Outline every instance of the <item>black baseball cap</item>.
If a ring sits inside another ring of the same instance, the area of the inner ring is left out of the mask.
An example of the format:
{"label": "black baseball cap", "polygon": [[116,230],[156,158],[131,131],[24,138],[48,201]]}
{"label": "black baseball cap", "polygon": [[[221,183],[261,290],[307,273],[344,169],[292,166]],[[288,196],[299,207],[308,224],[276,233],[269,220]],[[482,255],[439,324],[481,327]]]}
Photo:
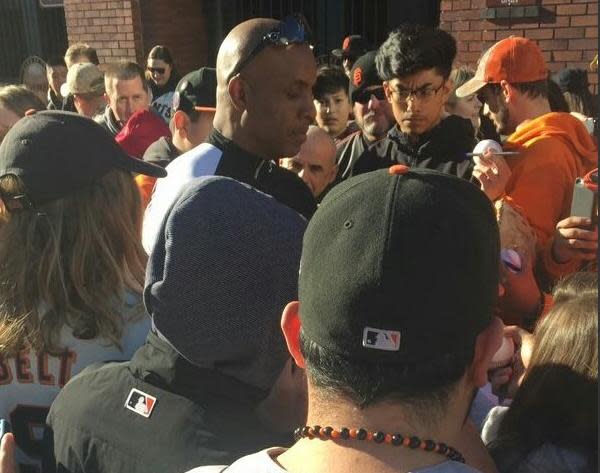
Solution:
{"label": "black baseball cap", "polygon": [[11,175],[17,176],[22,180],[26,190],[25,194],[31,205],[39,205],[65,196],[76,190],[90,186],[109,171],[114,168],[155,177],[166,177],[166,171],[160,167],[129,156],[123,151],[108,132],[93,120],[75,113],[60,111],[41,111],[23,117],[9,131],[0,145],[0,176]]}
{"label": "black baseball cap", "polygon": [[190,72],[181,79],[176,88],[173,96],[172,109],[172,114],[179,110],[189,113],[194,109],[201,111],[216,111],[216,90],[217,86],[216,69],[207,67],[203,67],[195,71]]}
{"label": "black baseball cap", "polygon": [[337,57],[342,58],[346,58],[348,57],[355,58],[364,54],[369,49],[367,43],[364,38],[360,35],[351,35],[344,38],[341,49],[336,49],[332,50],[332,54]]}
{"label": "black baseball cap", "polygon": [[476,337],[491,321],[498,293],[500,244],[495,214],[489,199],[475,186],[469,182],[447,174],[425,169],[410,170],[404,165],[364,174],[345,181],[332,189],[311,220],[304,237],[299,280],[300,315],[304,337],[349,359],[400,364],[439,359],[448,353],[459,353],[473,348]]}
{"label": "black baseball cap", "polygon": [[211,368],[260,389],[266,396],[289,357],[280,327],[281,313],[288,302],[297,298],[298,273],[303,235],[307,221],[292,209],[266,194],[228,177],[211,176],[195,179],[185,186],[163,220],[159,235],[148,262],[143,300],[157,330],[179,353],[196,366]]}
{"label": "black baseball cap", "polygon": [[349,88],[349,96],[352,103],[356,102],[360,94],[367,88],[375,86],[382,86],[382,81],[378,75],[375,63],[375,58],[378,51],[371,51],[358,58],[352,67],[350,75]]}

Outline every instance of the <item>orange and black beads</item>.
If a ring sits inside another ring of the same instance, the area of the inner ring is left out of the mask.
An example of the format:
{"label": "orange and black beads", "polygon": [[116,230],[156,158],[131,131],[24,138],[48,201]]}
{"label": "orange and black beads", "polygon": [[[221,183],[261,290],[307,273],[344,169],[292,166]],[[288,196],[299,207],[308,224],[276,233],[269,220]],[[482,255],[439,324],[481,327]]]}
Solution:
{"label": "orange and black beads", "polygon": [[443,443],[434,442],[433,440],[421,440],[419,437],[413,436],[408,437],[398,433],[392,434],[379,431],[371,432],[363,428],[355,429],[344,428],[338,429],[316,425],[298,427],[294,433],[296,439],[305,438],[311,439],[318,438],[324,440],[330,439],[337,440],[346,440],[350,439],[362,441],[372,441],[376,443],[388,444],[394,446],[401,446],[413,449],[420,449],[426,451],[443,455],[454,461],[465,463],[465,460],[461,453],[455,449]]}

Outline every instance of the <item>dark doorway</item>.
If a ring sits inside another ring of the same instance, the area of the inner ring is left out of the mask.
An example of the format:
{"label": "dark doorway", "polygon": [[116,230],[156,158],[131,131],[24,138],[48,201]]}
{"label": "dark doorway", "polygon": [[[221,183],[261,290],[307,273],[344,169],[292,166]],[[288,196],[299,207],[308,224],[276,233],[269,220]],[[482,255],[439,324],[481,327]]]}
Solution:
{"label": "dark doorway", "polygon": [[42,3],[37,0],[1,0],[0,5],[0,42],[3,46],[0,50],[0,83],[18,83],[20,66],[25,58],[35,55],[45,59],[52,55],[63,55],[67,47],[67,37],[64,10],[61,6],[43,7]]}

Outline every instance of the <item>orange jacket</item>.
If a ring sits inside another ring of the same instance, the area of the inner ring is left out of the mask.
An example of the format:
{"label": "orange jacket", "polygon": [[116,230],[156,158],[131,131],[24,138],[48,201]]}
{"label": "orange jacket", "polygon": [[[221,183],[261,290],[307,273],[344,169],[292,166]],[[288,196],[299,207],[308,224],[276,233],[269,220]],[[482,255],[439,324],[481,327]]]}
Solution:
{"label": "orange jacket", "polygon": [[507,184],[505,192],[523,211],[537,236],[538,259],[544,278],[554,282],[559,276],[578,270],[573,261],[561,266],[553,261],[550,253],[552,240],[556,225],[559,221],[569,216],[574,183],[577,177],[581,177],[597,166],[597,144],[580,121],[569,114],[553,112],[523,123],[517,129],[506,141],[506,149],[517,149],[521,154],[513,158],[506,158],[512,174]]}

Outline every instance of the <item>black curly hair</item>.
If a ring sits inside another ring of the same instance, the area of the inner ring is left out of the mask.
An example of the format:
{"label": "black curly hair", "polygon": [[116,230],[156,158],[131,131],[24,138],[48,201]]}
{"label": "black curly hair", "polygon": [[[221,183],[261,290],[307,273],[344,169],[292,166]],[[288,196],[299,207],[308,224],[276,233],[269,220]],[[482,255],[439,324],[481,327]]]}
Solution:
{"label": "black curly hair", "polygon": [[385,42],[380,46],[375,60],[378,73],[382,80],[389,80],[400,77],[405,77],[424,70],[434,69],[446,79],[449,77],[456,54],[456,41],[450,34],[440,29],[422,25],[404,24],[397,29],[391,32]]}

